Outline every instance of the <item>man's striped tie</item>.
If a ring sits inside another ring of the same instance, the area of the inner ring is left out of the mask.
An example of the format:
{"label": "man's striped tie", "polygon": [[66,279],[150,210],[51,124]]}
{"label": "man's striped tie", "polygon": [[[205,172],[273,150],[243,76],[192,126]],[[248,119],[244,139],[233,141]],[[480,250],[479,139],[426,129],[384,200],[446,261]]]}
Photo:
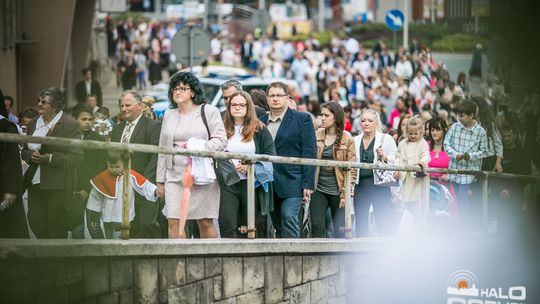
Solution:
{"label": "man's striped tie", "polygon": [[131,133],[131,129],[133,125],[132,123],[128,122],[126,122],[126,126],[125,131],[121,139],[121,143],[129,143],[129,141]]}

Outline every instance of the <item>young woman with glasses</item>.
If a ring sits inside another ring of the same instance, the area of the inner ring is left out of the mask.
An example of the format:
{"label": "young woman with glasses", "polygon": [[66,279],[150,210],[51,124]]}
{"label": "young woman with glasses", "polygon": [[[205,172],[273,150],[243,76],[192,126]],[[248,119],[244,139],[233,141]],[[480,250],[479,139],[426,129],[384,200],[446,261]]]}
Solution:
{"label": "young woman with glasses", "polygon": [[[241,91],[232,94],[224,116],[224,124],[228,143],[226,151],[240,153],[275,155],[275,148],[271,134],[263,123],[257,119],[254,102],[247,92]],[[235,238],[239,237],[238,227],[247,225],[247,206],[248,202],[247,193],[247,165],[238,160],[232,160],[240,180],[235,184],[221,188],[221,198],[219,214],[219,221],[221,236],[225,238]],[[257,237],[265,237],[269,231],[267,227],[269,215],[273,208],[273,202],[270,195],[271,187],[261,187],[256,188],[256,204],[255,208],[257,216]],[[266,163],[270,176],[273,170]],[[263,164],[256,163],[256,175],[258,175],[258,166]],[[266,186],[271,185],[267,176]]]}

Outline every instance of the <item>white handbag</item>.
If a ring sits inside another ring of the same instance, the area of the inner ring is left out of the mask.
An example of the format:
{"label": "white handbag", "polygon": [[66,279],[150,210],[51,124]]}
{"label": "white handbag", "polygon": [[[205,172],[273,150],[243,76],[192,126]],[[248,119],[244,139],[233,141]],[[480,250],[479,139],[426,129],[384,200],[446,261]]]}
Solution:
{"label": "white handbag", "polygon": [[[394,172],[392,171],[381,169],[374,169],[373,172],[374,181],[374,185],[381,187],[395,187],[399,186],[399,182],[394,177]],[[381,158],[377,158],[376,165],[386,165],[387,163],[383,160]],[[381,148],[384,142],[385,136],[383,135],[381,146],[378,147]]]}

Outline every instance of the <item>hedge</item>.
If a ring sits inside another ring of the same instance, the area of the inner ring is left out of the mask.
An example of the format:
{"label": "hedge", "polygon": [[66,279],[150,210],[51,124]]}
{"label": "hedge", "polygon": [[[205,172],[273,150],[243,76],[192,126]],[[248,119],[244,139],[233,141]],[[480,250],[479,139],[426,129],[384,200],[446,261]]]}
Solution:
{"label": "hedge", "polygon": [[482,45],[485,50],[488,46],[489,41],[485,38],[477,35],[461,34],[454,34],[443,37],[442,39],[434,41],[431,49],[442,52],[470,52],[474,51],[478,43],[482,44]]}

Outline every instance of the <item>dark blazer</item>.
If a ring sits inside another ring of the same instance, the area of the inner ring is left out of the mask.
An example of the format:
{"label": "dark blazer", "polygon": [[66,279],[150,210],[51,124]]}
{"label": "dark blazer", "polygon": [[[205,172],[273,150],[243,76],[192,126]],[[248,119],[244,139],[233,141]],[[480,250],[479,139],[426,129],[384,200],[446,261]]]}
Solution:
{"label": "dark blazer", "polygon": [[[84,152],[83,161],[81,162],[79,174],[79,183],[78,190],[84,190],[89,193],[92,187],[90,181],[94,177],[101,172],[107,168],[106,159],[106,151],[100,150],[85,150]],[[105,141],[105,138],[93,131],[90,131],[82,135],[84,140]]]}
{"label": "dark blazer", "polygon": [[[310,114],[289,109],[288,108],[276,134],[274,141],[277,156],[283,156],[309,158],[315,159],[317,155],[315,132]],[[307,166],[284,164],[274,164],[274,184],[277,195],[282,198],[299,197],[303,197],[303,189],[309,189],[313,190],[315,185],[315,166]],[[269,114],[267,114],[260,119],[266,124],[268,124]]]}
{"label": "dark blazer", "polygon": [[[155,120],[148,118],[143,115],[140,119],[132,132],[130,143],[154,145],[158,147],[161,128],[161,123]],[[155,183],[157,164],[157,154],[141,153],[133,153],[131,160],[131,168],[140,173],[146,178],[153,183]],[[116,124],[111,132],[111,141],[120,143],[122,134],[126,124],[124,120],[123,122]]]}
{"label": "dark blazer", "polygon": [[[51,162],[47,164],[41,165],[41,174],[40,189],[45,190],[72,190],[77,188],[77,179],[78,167],[82,159],[83,153],[81,149],[70,146],[53,146],[42,144],[40,152],[52,154]],[[81,135],[78,123],[73,119],[64,113],[54,127],[47,135],[47,137],[56,137],[77,139],[81,139]],[[32,152],[25,143],[22,153],[22,157],[28,164],[32,164],[31,159]],[[31,135],[35,130],[37,118],[28,125],[27,134]]]}
{"label": "dark blazer", "polygon": [[240,50],[241,60],[244,66],[248,66],[251,62],[251,59],[253,55],[252,53],[253,49],[253,43],[249,43],[248,48],[246,51],[245,41],[243,40],[241,40],[240,45]]}
{"label": "dark blazer", "polygon": [[[0,213],[0,238],[29,238],[26,222],[26,215],[21,197],[22,191],[22,169],[18,143],[0,142],[0,199],[6,193],[17,194],[16,202],[7,209]],[[0,119],[0,133],[11,133],[18,134],[17,127],[6,119]]]}
{"label": "dark blazer", "polygon": [[[88,95],[86,91],[85,80],[82,80],[76,84],[75,90],[76,98],[79,103],[81,103],[85,102]],[[91,90],[90,95],[96,95],[97,99],[97,104],[100,108],[101,107],[103,103],[103,99],[102,90],[100,85],[98,81],[92,80],[91,85]]]}
{"label": "dark blazer", "polygon": [[270,131],[265,127],[256,131],[254,135],[254,141],[256,150],[255,153],[256,154],[277,155],[276,154],[275,146]]}
{"label": "dark blazer", "polygon": [[[0,199],[6,193],[21,194],[22,190],[22,172],[18,143],[0,142]],[[6,119],[0,119],[0,133],[9,133],[18,134],[16,126]]]}

